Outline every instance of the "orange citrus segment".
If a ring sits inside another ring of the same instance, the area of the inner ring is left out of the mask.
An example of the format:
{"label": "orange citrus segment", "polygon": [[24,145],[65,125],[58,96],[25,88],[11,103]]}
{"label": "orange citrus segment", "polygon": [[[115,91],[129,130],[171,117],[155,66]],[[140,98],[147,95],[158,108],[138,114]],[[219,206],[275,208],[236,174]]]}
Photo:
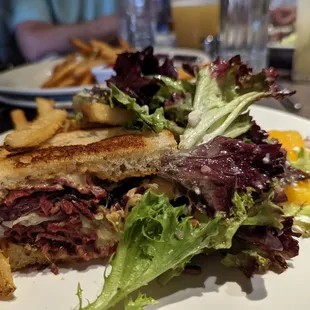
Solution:
{"label": "orange citrus segment", "polygon": [[293,184],[286,188],[285,191],[286,194],[288,199],[287,203],[293,203],[299,205],[306,204],[304,205],[309,205],[310,203],[310,182],[308,181],[304,181],[302,182],[298,182],[298,184]]}
{"label": "orange citrus segment", "polygon": [[295,150],[294,152],[294,148],[305,147],[304,141],[303,138],[299,132],[295,131],[283,131],[271,130],[269,133],[269,137],[277,139],[281,143],[283,148],[287,150],[288,154],[287,155],[288,159],[293,160],[297,160],[297,155]]}

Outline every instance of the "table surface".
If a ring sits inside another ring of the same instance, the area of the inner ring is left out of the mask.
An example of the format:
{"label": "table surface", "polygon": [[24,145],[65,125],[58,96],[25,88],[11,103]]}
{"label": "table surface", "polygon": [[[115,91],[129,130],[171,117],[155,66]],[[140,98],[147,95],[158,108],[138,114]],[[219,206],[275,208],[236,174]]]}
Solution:
{"label": "table surface", "polygon": [[[295,102],[299,102],[303,105],[302,109],[295,114],[310,119],[310,83],[305,82],[301,83],[295,83],[291,81],[285,76],[284,79],[280,80],[280,84],[298,92],[292,98]],[[10,118],[10,111],[14,108],[0,103],[0,133],[8,130],[12,128],[12,124]],[[284,111],[286,111],[284,107],[280,103],[279,101],[272,99],[264,99],[259,102],[259,104],[268,107]],[[35,117],[35,109],[24,109],[26,115],[29,120]]]}

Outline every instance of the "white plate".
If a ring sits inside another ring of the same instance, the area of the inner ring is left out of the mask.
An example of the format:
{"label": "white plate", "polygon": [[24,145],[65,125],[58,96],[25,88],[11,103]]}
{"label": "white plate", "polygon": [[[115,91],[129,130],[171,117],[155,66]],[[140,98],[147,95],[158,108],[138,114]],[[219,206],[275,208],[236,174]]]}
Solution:
{"label": "white plate", "polygon": [[[0,101],[9,105],[26,108],[36,108],[37,106],[34,100],[29,99],[29,100],[23,98],[23,99],[16,98],[3,95],[0,95]],[[71,109],[72,107],[72,101],[55,101],[55,108],[60,109]]]}
{"label": "white plate", "polygon": [[[41,85],[50,77],[52,70],[57,64],[63,60],[62,58],[57,59],[48,59],[35,64],[25,65],[6,71],[0,74],[0,93],[37,96],[49,96],[72,95],[77,93],[86,88],[92,87],[92,85],[80,87],[50,88],[42,89]],[[187,55],[199,57],[202,62],[209,61],[209,59],[206,54],[200,51],[189,49],[159,48],[156,48],[154,53],[167,54],[171,57],[177,54],[180,55]]]}
{"label": "white plate", "polygon": [[[243,310],[290,310],[294,308],[301,310],[308,310],[310,305],[309,292],[307,282],[310,277],[309,259],[310,255],[310,240],[300,240],[300,255],[291,261],[291,268],[280,275],[270,272],[263,276],[256,275],[250,281],[238,270],[225,268],[213,257],[200,257],[199,261],[204,263],[202,275],[197,276],[183,275],[173,280],[167,287],[161,288],[153,283],[146,289],[150,296],[159,299],[159,303],[147,309],[184,310],[190,309],[197,310],[213,309],[222,310],[232,309]],[[0,310],[14,310],[18,309],[31,310],[73,310],[77,305],[77,299],[75,295],[78,282],[80,282],[84,290],[84,297],[92,301],[100,291],[103,281],[104,267],[99,264],[93,265],[79,265],[79,269],[62,269],[60,274],[56,276],[47,270],[32,272],[26,274],[16,273],[14,277],[17,288],[14,300],[1,302]],[[254,106],[251,112],[258,124],[265,129],[292,129],[300,131],[306,137],[310,132],[310,121],[302,118],[274,110]]]}
{"label": "white plate", "polygon": [[8,70],[0,74],[0,93],[5,93],[23,95],[29,95],[36,96],[34,95],[48,96],[71,95],[76,93],[82,90],[86,86],[80,87],[50,88],[42,89],[41,86],[51,75],[53,68],[59,63],[63,61],[63,58],[59,58],[57,59],[47,59],[42,61],[38,63],[30,64],[23,65],[10,70]]}

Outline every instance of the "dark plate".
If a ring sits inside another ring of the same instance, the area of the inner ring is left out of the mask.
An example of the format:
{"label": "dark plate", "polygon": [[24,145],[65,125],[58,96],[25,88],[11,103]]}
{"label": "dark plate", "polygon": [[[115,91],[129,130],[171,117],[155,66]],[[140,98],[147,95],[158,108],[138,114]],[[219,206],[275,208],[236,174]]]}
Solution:
{"label": "dark plate", "polygon": [[290,70],[292,69],[293,59],[294,49],[292,48],[287,48],[283,47],[279,48],[273,47],[269,49],[269,65],[273,67],[278,68]]}

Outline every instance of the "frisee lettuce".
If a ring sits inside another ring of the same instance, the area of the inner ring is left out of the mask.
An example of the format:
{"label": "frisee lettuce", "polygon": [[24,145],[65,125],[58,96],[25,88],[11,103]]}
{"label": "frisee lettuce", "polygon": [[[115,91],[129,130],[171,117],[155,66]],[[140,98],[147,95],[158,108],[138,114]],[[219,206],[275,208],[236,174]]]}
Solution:
{"label": "frisee lettuce", "polygon": [[238,268],[244,271],[252,271],[254,268],[256,273],[263,273],[267,272],[270,268],[272,264],[272,261],[268,258],[261,255],[256,251],[254,250],[244,250],[239,253],[235,254],[228,253],[222,261],[221,260],[222,264],[229,268]]}
{"label": "frisee lettuce", "polygon": [[193,105],[193,110],[189,115],[189,122],[184,133],[180,138],[180,148],[187,149],[211,140],[215,137],[223,135],[234,138],[248,131],[251,125],[250,117],[241,117],[242,122],[236,122],[240,115],[243,115],[251,104],[263,98],[268,97],[282,98],[293,93],[281,91],[274,84],[277,77],[276,72],[272,69],[265,69],[254,75],[252,69],[243,64],[239,56],[237,56],[226,62],[219,59],[212,63],[203,67],[199,70],[196,85],[196,90]]}
{"label": "frisee lettuce", "polygon": [[199,228],[192,225],[189,217],[184,217],[184,206],[178,207],[172,207],[167,196],[154,194],[149,191],[143,195],[142,199],[130,213],[125,223],[124,231],[121,235],[117,251],[111,262],[112,270],[109,276],[105,277],[105,283],[102,291],[96,300],[84,308],[81,304],[81,290],[79,296],[81,310],[104,310],[114,306],[133,292],[160,276],[160,282],[165,284],[172,278],[179,275],[194,256],[208,249],[230,249],[235,234],[247,217],[248,211],[254,204],[251,194],[252,190],[243,193],[234,192],[232,210],[228,215],[224,212],[218,212],[214,218],[202,216]]}
{"label": "frisee lettuce", "polygon": [[[187,81],[177,81],[168,77],[160,75],[150,77],[159,81],[160,89],[154,96],[150,105],[150,109],[161,107],[165,108],[164,109],[165,117],[171,122],[173,122],[183,128],[183,132],[187,124],[188,118],[188,114],[192,111],[193,103],[193,99],[195,91],[195,85]],[[172,132],[176,132],[170,126],[168,127]]]}
{"label": "frisee lettuce", "polygon": [[168,122],[164,116],[164,112],[163,108],[157,108],[154,113],[150,114],[148,106],[140,106],[136,101],[136,99],[131,97],[123,92],[114,85],[110,83],[110,92],[111,90],[110,97],[110,104],[112,108],[114,104],[114,99],[120,104],[127,108],[129,110],[133,110],[137,115],[137,121],[139,125],[135,127],[141,127],[141,128],[145,127],[152,130],[156,132],[160,132],[164,129],[168,128]]}
{"label": "frisee lettuce", "polygon": [[237,133],[227,134],[230,130],[230,127],[233,123],[235,127],[236,125],[234,122],[250,105],[264,97],[269,97],[272,93],[253,91],[239,95],[232,89],[237,85],[227,85],[223,88],[221,87],[216,79],[212,77],[212,70],[208,65],[199,71],[197,80],[196,93],[194,99],[192,115],[195,113],[199,120],[197,125],[193,126],[189,123],[184,133],[180,138],[180,148],[184,149],[188,149],[196,145],[203,143],[208,142],[217,136],[222,135],[226,132],[226,137],[227,136],[234,138],[248,131],[250,127],[250,119],[240,127]]}
{"label": "frisee lettuce", "polygon": [[156,305],[157,303],[157,301],[151,297],[148,297],[144,294],[139,293],[139,294],[135,301],[131,298],[125,302],[125,310],[143,310],[145,306],[152,305]]}
{"label": "frisee lettuce", "polygon": [[[235,192],[232,199],[233,206],[230,212],[229,216],[223,216],[218,226],[218,235],[211,238],[209,248],[216,249],[216,250],[223,249],[229,249],[232,245],[232,240],[235,234],[239,228],[246,219],[248,210],[254,204],[253,200],[251,196],[251,190],[249,190],[245,193],[241,193]],[[219,215],[222,212],[218,212]]]}
{"label": "frisee lettuce", "polygon": [[192,83],[188,81],[182,81],[176,80],[166,76],[160,75],[155,75],[151,77],[156,79],[162,81],[163,83],[169,91],[170,93],[173,92],[189,93],[193,95],[195,92],[195,84]]}
{"label": "frisee lettuce", "polygon": [[149,305],[153,305],[157,303],[157,301],[150,297],[148,297],[144,294],[139,293],[138,298],[137,296],[136,300],[130,299],[125,303],[125,310],[143,310],[145,306]]}
{"label": "frisee lettuce", "polygon": [[256,202],[249,210],[247,218],[242,224],[248,226],[268,226],[280,229],[284,228],[283,227],[282,222],[284,218],[284,212],[282,207],[277,205],[272,202],[273,194],[270,194],[268,197]]}
{"label": "frisee lettuce", "polygon": [[220,215],[202,224],[198,227],[194,227],[190,222],[190,218],[182,216],[184,212],[184,207],[173,207],[166,196],[162,195],[155,195],[149,192],[143,195],[142,199],[131,212],[125,223],[124,231],[121,235],[117,251],[111,262],[112,270],[109,276],[105,277],[105,283],[102,291],[96,300],[88,305],[84,309],[80,303],[81,309],[94,310],[104,310],[110,308],[125,298],[131,293],[153,280],[163,273],[171,269],[179,268],[189,262],[193,256],[202,252],[204,248],[210,247],[210,243],[216,244],[216,237],[219,231],[218,228],[222,216]]}
{"label": "frisee lettuce", "polygon": [[306,172],[310,172],[310,154],[308,150],[302,147],[297,151],[296,150],[297,159],[294,161],[291,160],[290,162],[293,167],[297,169],[299,169]]}
{"label": "frisee lettuce", "polygon": [[310,205],[302,206],[301,206],[294,204],[288,204],[283,206],[284,212],[286,216],[293,216],[294,220],[293,221],[292,231],[296,233],[301,234],[301,236],[305,238],[309,238],[310,236]]}

